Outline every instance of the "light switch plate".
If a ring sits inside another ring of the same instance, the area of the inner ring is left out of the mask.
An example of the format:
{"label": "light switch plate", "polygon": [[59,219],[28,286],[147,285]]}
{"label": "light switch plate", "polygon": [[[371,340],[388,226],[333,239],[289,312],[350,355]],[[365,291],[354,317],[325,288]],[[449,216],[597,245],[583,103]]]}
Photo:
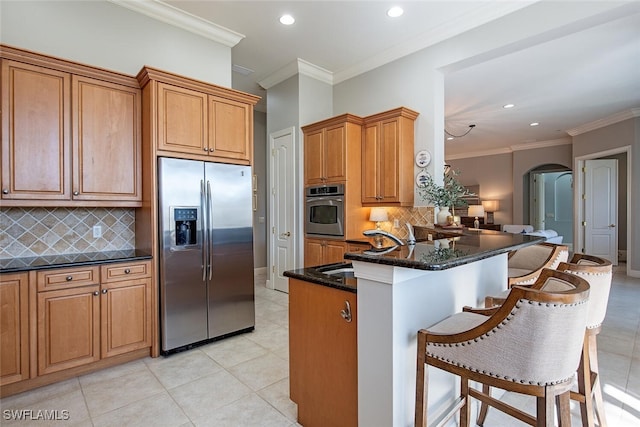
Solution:
{"label": "light switch plate", "polygon": [[100,225],[96,225],[94,226],[93,227],[93,238],[100,238],[102,235],[102,229]]}

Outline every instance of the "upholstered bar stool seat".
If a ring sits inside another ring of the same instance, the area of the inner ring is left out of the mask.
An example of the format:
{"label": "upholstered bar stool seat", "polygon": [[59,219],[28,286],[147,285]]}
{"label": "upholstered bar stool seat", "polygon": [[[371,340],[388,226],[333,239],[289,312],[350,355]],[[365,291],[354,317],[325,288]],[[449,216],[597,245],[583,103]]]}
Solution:
{"label": "upholstered bar stool seat", "polygon": [[[554,424],[554,399],[558,396],[561,426],[570,426],[569,391],[579,360],[587,317],[589,286],[585,280],[573,275],[552,270],[543,270],[533,287],[514,286],[502,306],[489,309],[468,309],[418,332],[415,426],[427,426],[428,365],[433,366],[459,376],[461,383],[461,393],[457,400],[435,421],[435,425],[442,425],[459,411],[461,426],[469,426],[471,396],[531,425],[550,426]],[[535,396],[538,401],[535,417],[500,401],[470,386],[469,381],[476,381],[485,385]]]}

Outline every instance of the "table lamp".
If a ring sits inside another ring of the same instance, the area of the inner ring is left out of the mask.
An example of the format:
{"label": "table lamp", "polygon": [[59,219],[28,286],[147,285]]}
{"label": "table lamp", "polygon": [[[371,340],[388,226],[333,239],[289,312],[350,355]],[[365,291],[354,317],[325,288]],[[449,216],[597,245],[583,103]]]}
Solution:
{"label": "table lamp", "polygon": [[500,209],[499,208],[499,201],[497,200],[486,200],[481,202],[485,212],[487,212],[487,224],[493,224],[494,222],[494,212],[495,212]]}
{"label": "table lamp", "polygon": [[471,216],[475,217],[474,222],[474,228],[479,228],[480,224],[479,221],[479,217],[484,217],[484,210],[483,205],[469,205],[468,211],[468,215]]}
{"label": "table lamp", "polygon": [[372,208],[370,213],[369,220],[376,223],[376,229],[379,230],[381,229],[381,222],[384,222],[388,221],[388,217],[387,212],[385,208],[374,208],[376,207]]}
{"label": "table lamp", "polygon": [[[373,207],[375,208],[371,208],[370,216],[369,217],[369,221],[375,222],[376,226],[376,230],[381,230],[381,222],[388,221],[388,217],[387,212],[385,208],[379,208]],[[384,240],[383,236],[374,236],[374,245],[378,248],[382,247],[383,240]]]}

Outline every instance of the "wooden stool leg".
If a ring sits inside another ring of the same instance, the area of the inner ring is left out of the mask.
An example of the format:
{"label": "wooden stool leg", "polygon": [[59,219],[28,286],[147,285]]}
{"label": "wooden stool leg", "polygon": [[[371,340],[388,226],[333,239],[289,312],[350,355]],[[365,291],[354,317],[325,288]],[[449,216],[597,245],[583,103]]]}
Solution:
{"label": "wooden stool leg", "polygon": [[553,392],[554,388],[553,386],[546,386],[545,389],[545,395],[540,397],[536,397],[536,402],[537,406],[536,411],[536,427],[553,427],[555,423],[554,420],[554,403],[555,397]]}
{"label": "wooden stool leg", "polygon": [[570,392],[568,391],[557,396],[558,409],[559,419],[559,427],[571,427],[570,402]]}
{"label": "wooden stool leg", "polygon": [[599,373],[597,353],[597,342],[596,335],[589,335],[589,354],[591,370],[592,386],[592,392],[591,396],[593,396],[595,413],[600,427],[607,427],[607,424],[604,409],[604,405],[599,377]]}
{"label": "wooden stool leg", "polygon": [[[483,426],[487,416],[489,405],[484,402],[481,402],[480,410],[479,411],[476,424],[479,426]],[[490,396],[491,392],[491,390],[490,386],[483,384],[482,388],[482,392],[487,395]]]}
{"label": "wooden stool leg", "polygon": [[427,415],[426,411],[428,388],[428,369],[425,364],[426,360],[426,335],[419,332],[418,334],[417,357],[416,382],[415,422],[415,427],[426,427],[427,423]]}
{"label": "wooden stool leg", "polygon": [[584,402],[580,403],[582,423],[583,427],[594,427],[594,413],[592,393],[591,367],[590,356],[590,339],[589,335],[585,335],[580,363],[577,374],[578,378],[578,393],[582,396],[584,396]]}
{"label": "wooden stool leg", "polygon": [[461,376],[461,395],[464,400],[464,403],[460,410],[460,418],[459,427],[469,427],[470,423],[471,412],[471,408],[469,396],[469,379]]}

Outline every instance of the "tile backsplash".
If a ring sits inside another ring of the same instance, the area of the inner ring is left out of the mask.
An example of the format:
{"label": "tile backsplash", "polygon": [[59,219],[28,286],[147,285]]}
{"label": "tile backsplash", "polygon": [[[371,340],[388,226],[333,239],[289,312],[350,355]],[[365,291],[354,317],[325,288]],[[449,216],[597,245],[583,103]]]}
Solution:
{"label": "tile backsplash", "polygon": [[[68,254],[106,251],[135,249],[135,210],[131,208],[34,208],[0,208],[0,259]],[[93,229],[96,225],[101,226],[102,237],[93,238]]]}
{"label": "tile backsplash", "polygon": [[[402,239],[406,239],[408,236],[408,232],[405,223],[408,222],[413,225],[433,226],[434,222],[434,207],[412,207],[408,208],[404,207],[388,207],[387,210],[389,221],[381,226],[381,228],[394,234]],[[398,219],[400,227],[396,229],[392,227],[395,219]]]}

